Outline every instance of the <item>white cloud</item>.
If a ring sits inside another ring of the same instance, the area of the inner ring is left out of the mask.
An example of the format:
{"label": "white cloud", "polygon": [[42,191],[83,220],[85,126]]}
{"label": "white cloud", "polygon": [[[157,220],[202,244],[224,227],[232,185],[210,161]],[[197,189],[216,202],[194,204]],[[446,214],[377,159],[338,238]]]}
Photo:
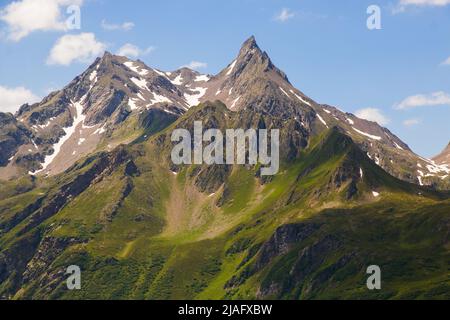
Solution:
{"label": "white cloud", "polygon": [[59,38],[53,47],[47,60],[47,63],[51,65],[62,65],[66,66],[75,61],[85,63],[91,62],[96,57],[102,54],[106,48],[106,45],[96,40],[94,33],[82,33],[78,35],[66,35]]}
{"label": "white cloud", "polygon": [[385,125],[389,123],[391,121],[384,115],[383,115],[381,110],[376,108],[364,108],[366,109],[361,109],[356,111],[355,114],[359,118],[367,120],[376,122],[381,125]]}
{"label": "white cloud", "polygon": [[131,58],[135,58],[148,54],[153,51],[154,51],[155,47],[149,47],[145,49],[142,49],[135,45],[128,43],[124,45],[117,51],[117,55],[121,56],[125,56]]}
{"label": "white cloud", "polygon": [[128,31],[134,28],[135,26],[136,25],[132,22],[125,22],[121,24],[111,24],[107,22],[105,21],[107,20],[102,20],[101,26],[104,30],[111,31],[119,30]]}
{"label": "white cloud", "polygon": [[420,119],[406,119],[408,120],[404,120],[403,123],[406,126],[412,126],[417,125],[421,122]]}
{"label": "white cloud", "polygon": [[5,32],[8,39],[15,41],[19,41],[33,32],[38,31],[61,31],[68,30],[65,21],[68,17],[64,15],[66,7],[73,5],[81,6],[83,4],[83,0],[19,0],[11,3],[0,10],[0,21],[3,21],[7,26]]}
{"label": "white cloud", "polygon": [[405,11],[409,7],[444,7],[442,6],[450,5],[450,0],[400,0],[397,4],[393,9],[393,13],[400,13]]}
{"label": "white cloud", "polygon": [[406,98],[401,102],[394,105],[394,108],[400,110],[415,108],[416,107],[427,106],[450,105],[450,95],[444,92],[440,91],[439,92],[435,92],[427,95],[423,94],[414,95]]}
{"label": "white cloud", "polygon": [[283,8],[280,13],[279,13],[275,16],[275,20],[281,22],[285,22],[294,17],[295,15],[295,13],[291,11],[287,8]]}
{"label": "white cloud", "polygon": [[13,113],[17,111],[20,106],[26,103],[33,103],[37,102],[41,99],[29,90],[23,87],[10,88],[2,86],[0,86],[0,112],[9,112]]}
{"label": "white cloud", "polygon": [[196,61],[192,61],[187,65],[181,66],[184,67],[196,70],[197,69],[205,68],[207,67],[207,63]]}

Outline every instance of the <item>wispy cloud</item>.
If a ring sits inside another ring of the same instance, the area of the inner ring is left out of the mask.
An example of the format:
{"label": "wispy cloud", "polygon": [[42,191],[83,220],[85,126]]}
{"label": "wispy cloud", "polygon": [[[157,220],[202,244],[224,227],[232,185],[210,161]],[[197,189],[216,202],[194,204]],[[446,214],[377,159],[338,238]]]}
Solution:
{"label": "wispy cloud", "polygon": [[105,20],[103,20],[102,19],[101,26],[104,30],[111,31],[121,30],[124,31],[128,31],[134,28],[135,26],[136,25],[132,22],[126,22],[119,24],[113,24],[109,23]]}
{"label": "wispy cloud", "polygon": [[414,7],[443,7],[447,5],[450,5],[450,0],[400,0],[393,8],[393,14],[398,13],[405,12],[407,8]]}
{"label": "wispy cloud", "polygon": [[421,94],[410,96],[406,98],[401,102],[394,105],[394,109],[401,110],[409,109],[417,107],[436,106],[443,105],[450,105],[450,95],[442,91],[438,91],[440,92],[436,92],[429,94]]}
{"label": "wispy cloud", "polygon": [[442,65],[450,65],[450,57],[448,57],[443,63],[442,61]]}
{"label": "wispy cloud", "polygon": [[284,8],[275,16],[275,20],[283,23],[293,18],[296,14],[289,9],[288,8]]}
{"label": "wispy cloud", "polygon": [[385,116],[380,109],[374,108],[366,108],[358,110],[355,113],[356,116],[362,119],[363,119],[376,122],[381,125],[385,125],[389,123],[390,119]]}
{"label": "wispy cloud", "polygon": [[203,62],[195,61],[191,61],[189,64],[181,66],[182,67],[184,67],[196,70],[198,69],[205,68],[207,67],[207,63]]}
{"label": "wispy cloud", "polygon": [[8,39],[17,42],[26,37],[31,33],[37,31],[64,31],[68,29],[64,19],[63,9],[68,6],[73,5],[77,5],[81,6],[83,4],[83,0],[20,0],[12,2],[0,10],[0,20],[6,24],[6,29],[4,31]]}
{"label": "wispy cloud", "polygon": [[21,105],[28,103],[32,103],[39,102],[40,98],[28,89],[21,87],[10,88],[8,87],[0,86],[0,112],[9,112],[13,113],[17,111]]}
{"label": "wispy cloud", "polygon": [[62,65],[67,66],[74,62],[80,62],[85,63],[91,62],[96,57],[102,54],[106,48],[105,44],[97,40],[93,33],[82,33],[78,35],[66,35],[59,38],[53,47],[47,60],[47,64],[52,65]]}
{"label": "wispy cloud", "polygon": [[151,46],[145,49],[142,49],[135,45],[128,43],[124,45],[117,51],[117,55],[121,56],[125,56],[131,58],[137,58],[137,57],[146,55],[150,53],[156,49],[152,46]]}
{"label": "wispy cloud", "polygon": [[420,124],[421,122],[421,120],[419,119],[406,119],[408,120],[404,120],[403,123],[404,126],[408,126],[408,127]]}

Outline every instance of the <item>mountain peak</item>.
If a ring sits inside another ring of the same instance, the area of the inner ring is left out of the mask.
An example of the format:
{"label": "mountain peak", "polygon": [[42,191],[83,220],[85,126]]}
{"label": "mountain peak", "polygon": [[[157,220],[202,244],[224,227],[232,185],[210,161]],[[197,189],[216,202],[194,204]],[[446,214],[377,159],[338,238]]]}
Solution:
{"label": "mountain peak", "polygon": [[252,35],[252,36],[247,39],[242,45],[241,48],[241,52],[244,51],[249,51],[253,49],[259,49],[258,44],[257,44],[255,36]]}
{"label": "mountain peak", "polygon": [[242,45],[238,56],[238,60],[241,59],[245,59],[245,57],[247,57],[251,54],[260,57],[262,57],[264,54],[259,47],[254,36],[252,36],[246,40]]}
{"label": "mountain peak", "polygon": [[236,76],[240,75],[245,69],[253,75],[257,74],[261,72],[274,71],[286,80],[288,81],[286,75],[275,67],[267,53],[262,51],[258,45],[254,36],[252,34],[242,45],[238,55],[236,59],[228,66],[227,71],[227,75],[230,75],[231,73]]}

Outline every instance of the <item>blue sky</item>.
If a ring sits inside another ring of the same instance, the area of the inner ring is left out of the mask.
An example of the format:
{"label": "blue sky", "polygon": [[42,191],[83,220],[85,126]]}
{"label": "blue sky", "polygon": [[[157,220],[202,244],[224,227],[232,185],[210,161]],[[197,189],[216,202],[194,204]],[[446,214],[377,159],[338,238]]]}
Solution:
{"label": "blue sky", "polygon": [[[83,71],[94,56],[105,49],[115,53],[128,43],[128,53],[135,54],[150,66],[169,71],[196,61],[200,72],[215,74],[233,60],[242,42],[251,35],[255,35],[259,46],[268,52],[274,63],[285,72],[296,87],[318,102],[334,105],[343,110],[377,120],[394,132],[418,154],[430,157],[440,152],[450,140],[450,0],[340,0],[235,0],[223,1],[201,0],[184,1],[112,0],[21,0],[12,6],[12,1],[0,0],[0,111],[10,111],[22,99],[35,99],[43,97],[51,90],[61,88]],[[61,24],[68,16],[65,8],[76,3],[81,9],[81,29],[67,30]],[[373,4],[381,8],[381,30],[369,30],[366,25],[368,7]],[[34,17],[29,7],[42,1],[51,6],[44,13]],[[64,45],[78,38],[80,47],[67,55]],[[50,15],[53,10],[60,15]]]}

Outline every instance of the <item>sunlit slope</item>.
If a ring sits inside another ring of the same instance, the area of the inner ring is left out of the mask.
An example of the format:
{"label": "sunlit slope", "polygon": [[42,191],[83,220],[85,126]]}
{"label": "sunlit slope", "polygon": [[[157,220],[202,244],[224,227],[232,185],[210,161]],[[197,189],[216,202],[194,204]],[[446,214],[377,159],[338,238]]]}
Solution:
{"label": "sunlit slope", "polygon": [[[449,196],[398,180],[381,169],[340,129],[334,128],[307,139],[291,128],[296,124],[272,116],[256,115],[249,111],[233,113],[220,103],[208,103],[192,109],[170,126],[152,136],[155,130],[142,135],[133,144],[83,159],[65,173],[46,180],[30,179],[2,186],[7,196],[1,199],[0,230],[0,296],[7,298],[24,299],[51,298],[127,299],[270,298],[293,299],[328,298],[448,298],[449,286],[448,270]],[[202,120],[205,128],[281,127],[281,171],[272,178],[260,178],[258,166],[175,166],[170,162],[171,132],[178,127],[191,129],[195,120]],[[383,273],[382,291],[369,292],[365,285],[366,267],[373,264],[380,265]],[[79,265],[82,271],[82,291],[67,291],[65,269],[70,265]]]}

